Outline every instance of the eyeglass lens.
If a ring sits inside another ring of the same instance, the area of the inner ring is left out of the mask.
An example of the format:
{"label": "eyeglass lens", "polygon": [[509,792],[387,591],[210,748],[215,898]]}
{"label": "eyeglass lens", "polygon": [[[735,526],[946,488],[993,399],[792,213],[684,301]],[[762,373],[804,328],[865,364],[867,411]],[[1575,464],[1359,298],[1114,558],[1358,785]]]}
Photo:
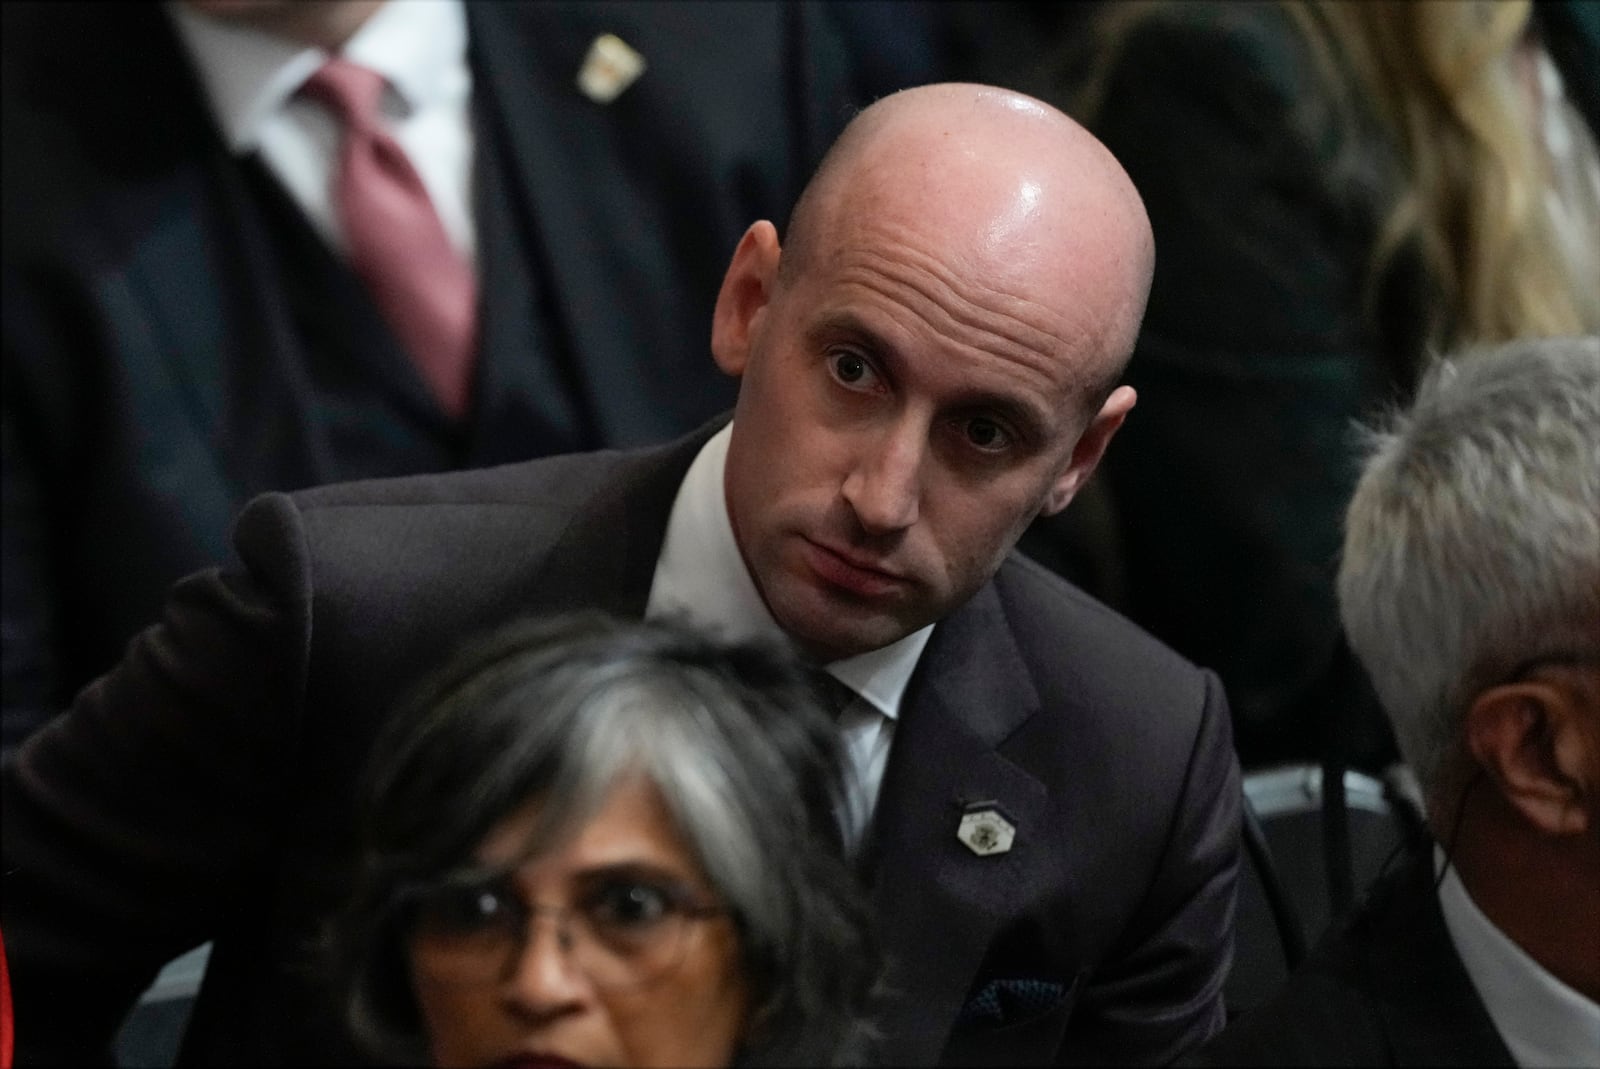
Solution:
{"label": "eyeglass lens", "polygon": [[535,921],[540,914],[550,919],[557,946],[598,987],[612,989],[643,985],[674,969],[681,961],[692,922],[721,912],[698,902],[687,889],[652,875],[607,871],[581,882],[569,906],[550,906],[525,901],[510,874],[465,881],[447,881],[416,894],[410,901],[410,930],[414,967],[434,979],[462,983],[490,983],[504,976],[513,959],[525,950],[528,940],[540,938]]}

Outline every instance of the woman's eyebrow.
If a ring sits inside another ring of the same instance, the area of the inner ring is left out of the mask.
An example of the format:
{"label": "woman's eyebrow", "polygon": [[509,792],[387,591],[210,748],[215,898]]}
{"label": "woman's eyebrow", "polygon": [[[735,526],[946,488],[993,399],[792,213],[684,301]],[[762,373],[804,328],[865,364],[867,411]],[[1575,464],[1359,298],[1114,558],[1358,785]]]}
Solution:
{"label": "woman's eyebrow", "polygon": [[624,878],[643,879],[687,885],[700,883],[692,870],[652,860],[620,860],[581,867],[572,874],[577,881],[590,881],[611,878]]}

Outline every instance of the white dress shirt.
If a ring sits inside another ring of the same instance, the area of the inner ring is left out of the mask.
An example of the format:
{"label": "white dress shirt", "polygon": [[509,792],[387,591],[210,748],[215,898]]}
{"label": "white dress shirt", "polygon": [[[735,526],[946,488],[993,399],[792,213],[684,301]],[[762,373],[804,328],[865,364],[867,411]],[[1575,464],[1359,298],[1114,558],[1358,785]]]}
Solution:
{"label": "white dress shirt", "polygon": [[[283,39],[242,24],[201,14],[180,3],[167,3],[167,11],[196,66],[218,129],[236,154],[258,153],[329,247],[341,253],[348,247],[330,198],[330,181],[338,156],[341,128],[325,107],[295,94],[329,56],[324,50]],[[471,113],[472,75],[467,60],[467,22],[461,0],[388,0],[355,32],[340,51],[345,59],[383,74],[389,83],[380,102],[381,117],[416,169],[453,245],[472,263],[476,246],[471,190],[474,147]]]}
{"label": "white dress shirt", "polygon": [[[763,602],[735,541],[724,494],[724,474],[731,423],[710,439],[694,460],[674,501],[661,554],[657,564],[645,615],[651,619],[673,614],[727,641],[772,640],[789,641]],[[929,625],[890,645],[826,665],[826,671],[859,695],[840,717],[841,732],[853,774],[849,813],[840,815],[850,842],[858,843],[869,822],[876,801],[906,686],[935,625]]]}
{"label": "white dress shirt", "polygon": [[[1600,1065],[1600,1005],[1558,980],[1499,929],[1476,905],[1460,880],[1453,865],[1448,867],[1439,888],[1439,900],[1447,929],[1468,974],[1514,1061],[1524,1069]],[[1444,866],[1444,852],[1435,846],[1435,872]]]}

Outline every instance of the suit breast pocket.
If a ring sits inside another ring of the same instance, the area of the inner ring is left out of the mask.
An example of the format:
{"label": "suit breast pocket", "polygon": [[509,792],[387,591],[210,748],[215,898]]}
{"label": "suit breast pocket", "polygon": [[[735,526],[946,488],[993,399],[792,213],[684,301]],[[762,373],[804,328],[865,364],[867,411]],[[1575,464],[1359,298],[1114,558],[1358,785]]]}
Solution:
{"label": "suit breast pocket", "polygon": [[968,1066],[1043,1064],[1050,1062],[1060,1045],[1073,1011],[1082,980],[1081,972],[1069,984],[1037,979],[990,979],[963,1005],[941,1060],[941,1064]]}

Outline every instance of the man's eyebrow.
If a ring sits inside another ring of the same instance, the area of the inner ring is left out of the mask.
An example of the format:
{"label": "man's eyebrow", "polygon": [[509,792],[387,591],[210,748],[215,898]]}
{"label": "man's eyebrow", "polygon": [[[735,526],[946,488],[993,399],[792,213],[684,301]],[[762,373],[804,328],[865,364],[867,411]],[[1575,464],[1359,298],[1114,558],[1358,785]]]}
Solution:
{"label": "man's eyebrow", "polygon": [[872,329],[854,312],[842,310],[828,313],[816,323],[811,333],[820,336],[843,335],[852,335],[874,351],[881,352],[893,357],[893,348],[880,333]]}
{"label": "man's eyebrow", "polygon": [[981,393],[975,395],[961,406],[963,409],[993,411],[1010,423],[1027,439],[1034,442],[1043,442],[1050,436],[1051,420],[1041,407],[1015,396],[991,393]]}

